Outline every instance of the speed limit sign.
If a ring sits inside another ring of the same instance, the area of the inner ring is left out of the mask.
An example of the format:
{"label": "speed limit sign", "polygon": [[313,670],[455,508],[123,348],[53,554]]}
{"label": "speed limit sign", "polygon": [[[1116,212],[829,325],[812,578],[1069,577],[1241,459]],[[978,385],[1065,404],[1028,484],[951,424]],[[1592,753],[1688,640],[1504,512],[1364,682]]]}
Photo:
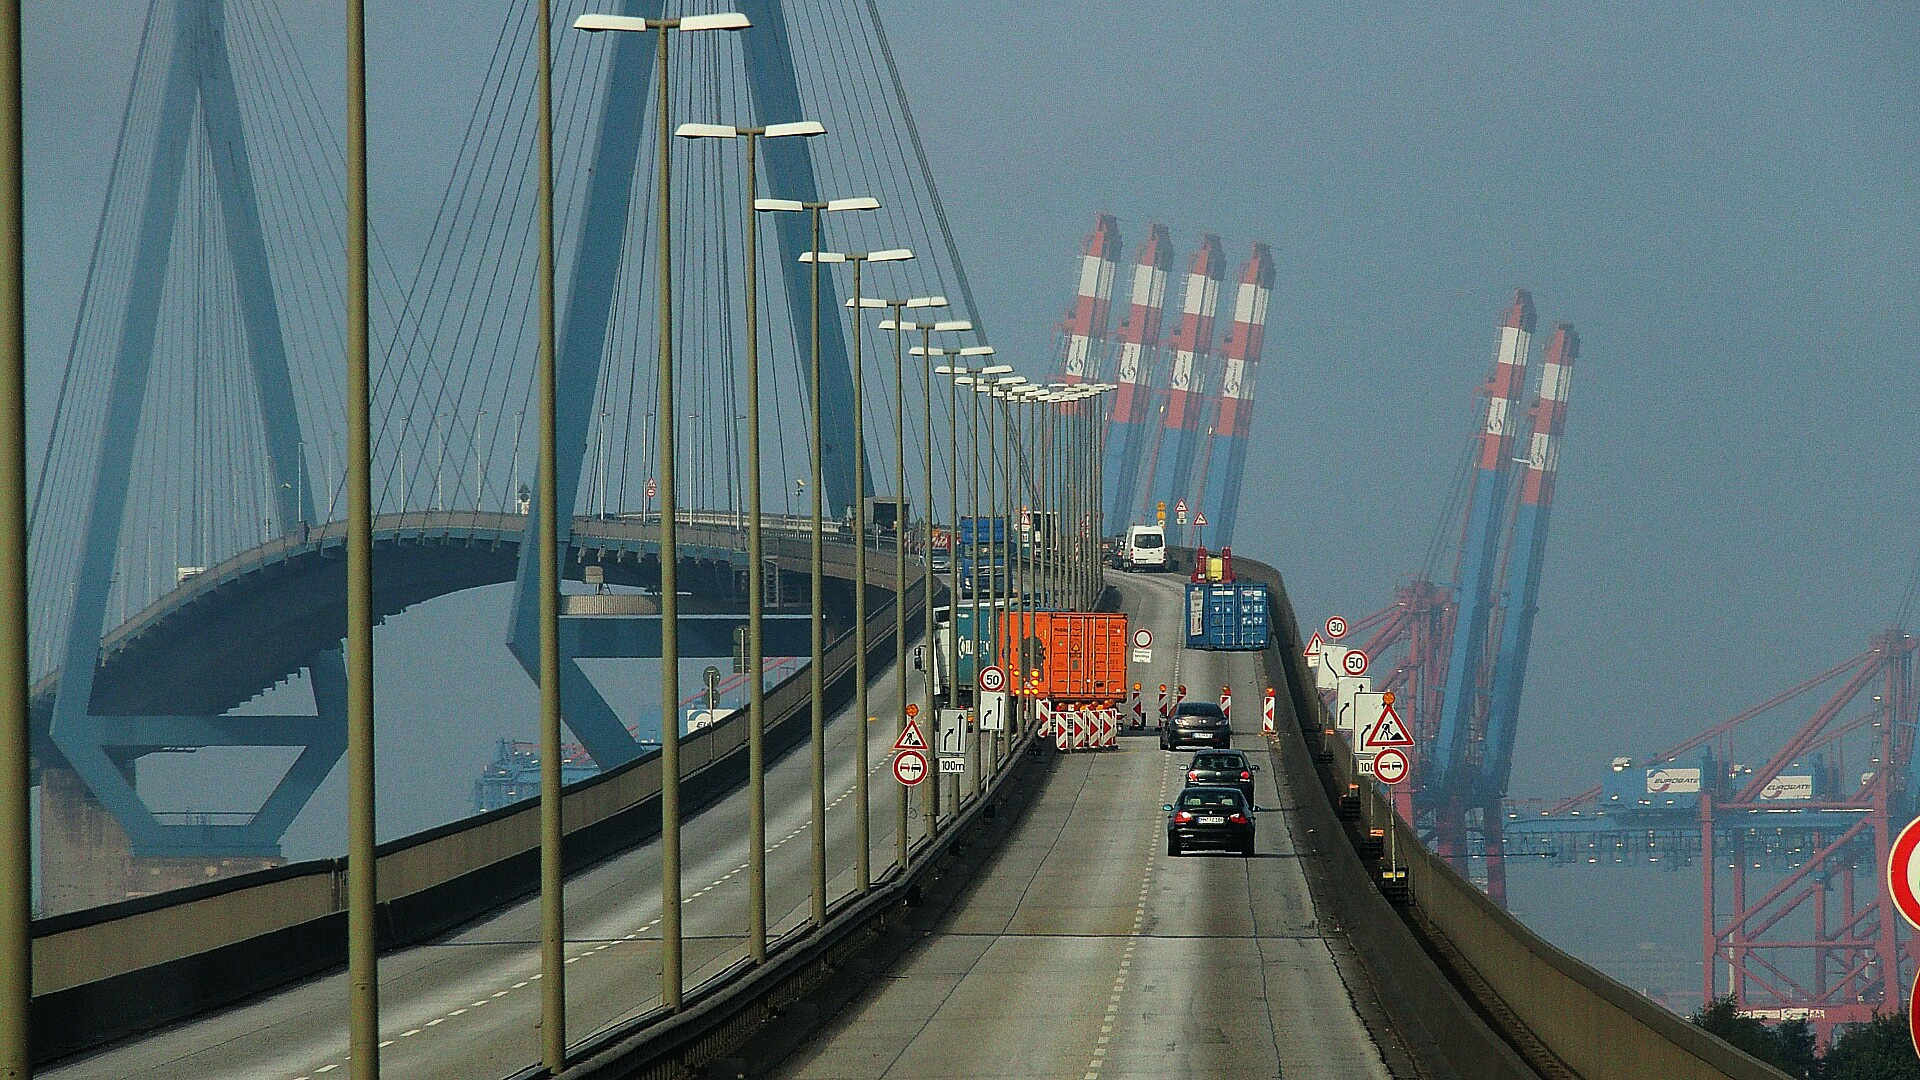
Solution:
{"label": "speed limit sign", "polygon": [[996,693],[1004,690],[1006,681],[1004,669],[996,665],[989,665],[982,668],[979,674],[978,681],[979,689],[984,692],[991,693]]}
{"label": "speed limit sign", "polygon": [[1364,675],[1369,665],[1369,659],[1363,651],[1358,649],[1353,649],[1346,652],[1341,663],[1342,672],[1349,676],[1358,677]]}
{"label": "speed limit sign", "polygon": [[1344,637],[1348,629],[1347,621],[1342,616],[1332,616],[1326,622],[1325,627],[1326,637],[1336,639]]}

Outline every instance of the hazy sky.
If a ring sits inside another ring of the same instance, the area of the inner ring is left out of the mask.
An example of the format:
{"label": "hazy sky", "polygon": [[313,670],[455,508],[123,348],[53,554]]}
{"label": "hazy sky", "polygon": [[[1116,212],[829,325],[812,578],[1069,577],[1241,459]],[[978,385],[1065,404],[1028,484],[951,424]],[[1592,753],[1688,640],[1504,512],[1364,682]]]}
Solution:
{"label": "hazy sky", "polygon": [[[1169,5],[1123,2],[942,4],[921,1],[881,5],[994,342],[1031,374],[1048,368],[1053,326],[1069,302],[1077,251],[1097,212],[1118,214],[1131,254],[1149,219],[1169,224],[1184,261],[1202,229],[1222,233],[1236,268],[1250,239],[1271,242],[1278,262],[1239,547],[1284,569],[1303,621],[1374,611],[1421,561],[1471,422],[1471,393],[1490,365],[1497,316],[1517,285],[1533,289],[1543,322],[1573,321],[1582,335],[1516,766],[1515,794],[1571,792],[1596,778],[1610,756],[1664,746],[1856,650],[1889,620],[1920,545],[1914,413],[1920,398],[1920,15],[1865,5],[1447,5]],[[28,7],[30,293],[36,415],[44,415],[92,238],[137,26],[120,10],[47,0]],[[534,694],[501,647],[503,599],[497,594],[436,602],[382,631],[383,769],[450,763],[388,806],[391,827],[425,824],[464,791],[495,733],[527,733]],[[373,8],[376,205],[388,239],[402,245],[441,189],[504,5],[431,0]],[[297,11],[317,42],[309,67],[338,78],[325,12]],[[297,849],[338,806],[337,778],[288,842]],[[433,659],[478,648],[480,675]]]}

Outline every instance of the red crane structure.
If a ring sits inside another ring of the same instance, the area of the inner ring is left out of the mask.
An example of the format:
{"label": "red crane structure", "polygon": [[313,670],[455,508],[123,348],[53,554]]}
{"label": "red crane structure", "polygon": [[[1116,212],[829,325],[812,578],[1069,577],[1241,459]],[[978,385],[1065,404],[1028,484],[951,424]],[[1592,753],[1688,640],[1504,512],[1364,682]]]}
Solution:
{"label": "red crane structure", "polygon": [[[1609,780],[1570,798],[1547,804],[1511,804],[1506,810],[1506,838],[1516,852],[1528,846],[1563,863],[1699,861],[1702,873],[1702,1001],[1728,993],[1743,1014],[1769,1020],[1808,1019],[1824,1045],[1836,1028],[1900,1008],[1920,959],[1913,935],[1905,931],[1881,880],[1894,836],[1914,817],[1920,786],[1915,777],[1914,740],[1920,705],[1913,667],[1920,640],[1896,628],[1873,637],[1867,649],[1639,763],[1617,757]],[[1813,711],[1781,736],[1781,711],[1797,702]]]}

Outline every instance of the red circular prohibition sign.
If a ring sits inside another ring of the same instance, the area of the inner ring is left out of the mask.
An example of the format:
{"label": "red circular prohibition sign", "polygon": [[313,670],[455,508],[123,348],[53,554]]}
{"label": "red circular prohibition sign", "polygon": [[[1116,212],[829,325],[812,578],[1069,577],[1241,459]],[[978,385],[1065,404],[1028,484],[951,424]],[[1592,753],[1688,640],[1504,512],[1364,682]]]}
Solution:
{"label": "red circular prohibition sign", "polygon": [[1920,848],[1920,819],[1903,827],[1890,849],[1887,871],[1887,882],[1889,893],[1898,911],[1913,927],[1920,928],[1920,896],[1915,896],[1910,869],[1915,858],[1916,848]]}

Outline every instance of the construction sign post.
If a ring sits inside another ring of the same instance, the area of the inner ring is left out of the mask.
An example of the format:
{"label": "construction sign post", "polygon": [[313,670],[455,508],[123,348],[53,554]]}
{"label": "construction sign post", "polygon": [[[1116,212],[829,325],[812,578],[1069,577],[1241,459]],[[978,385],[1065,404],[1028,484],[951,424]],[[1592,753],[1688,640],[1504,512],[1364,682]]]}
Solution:
{"label": "construction sign post", "polygon": [[1275,692],[1273,687],[1267,687],[1263,694],[1262,717],[1262,733],[1270,735],[1275,733]]}

